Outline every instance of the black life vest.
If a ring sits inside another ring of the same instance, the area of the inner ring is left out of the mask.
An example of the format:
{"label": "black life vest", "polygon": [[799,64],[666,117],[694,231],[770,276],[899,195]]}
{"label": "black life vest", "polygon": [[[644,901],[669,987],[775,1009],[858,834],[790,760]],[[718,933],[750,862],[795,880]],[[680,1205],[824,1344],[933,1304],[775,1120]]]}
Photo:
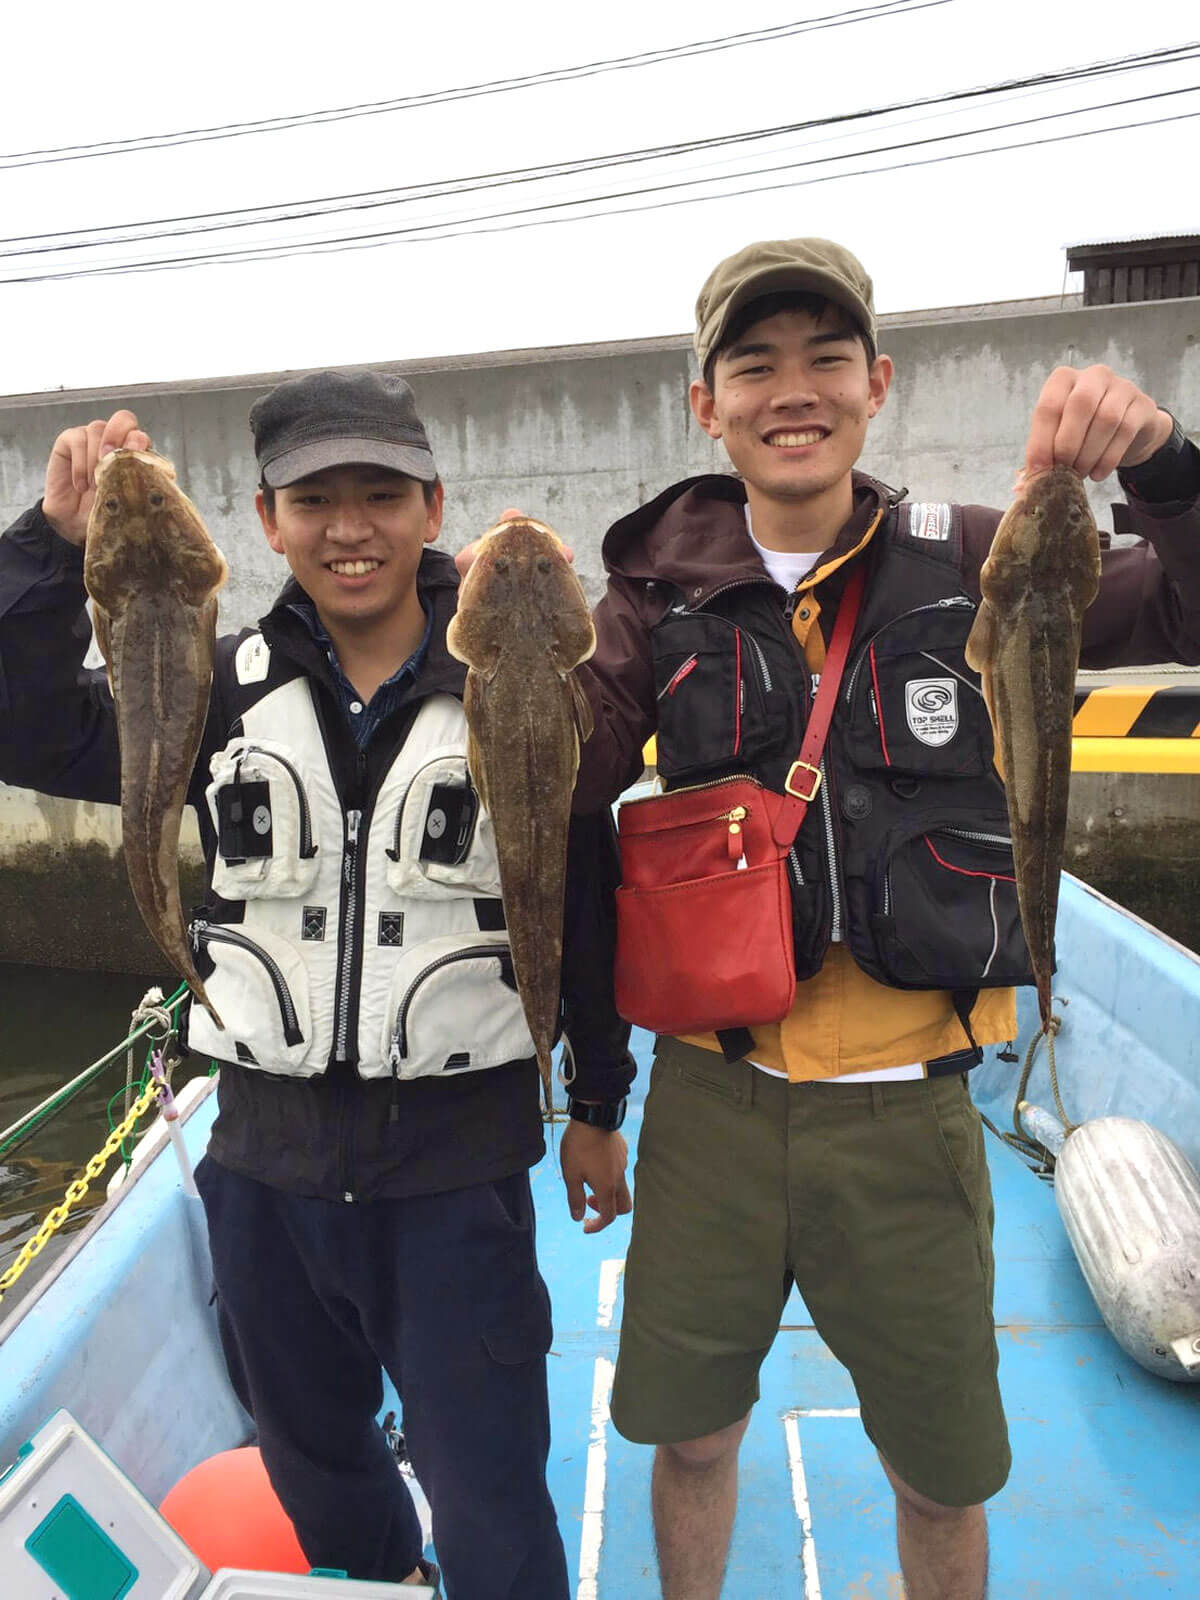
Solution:
{"label": "black life vest", "polygon": [[[963,649],[977,609],[963,588],[961,514],[958,507],[904,504],[892,508],[860,559],[868,563],[867,584],[823,762],[824,780],[797,837],[790,859],[797,975],[804,979],[819,970],[831,940],[843,939],[858,965],[877,981],[896,988],[950,990],[963,1016],[978,989],[1031,982],[1032,974],[1020,922],[1004,790],[994,770],[992,733],[977,674],[966,665]],[[765,575],[723,588],[694,610],[679,596],[651,632],[658,701],[658,771],[670,790],[747,772],[778,792],[800,748],[815,685],[791,628],[792,610],[804,597],[787,595]],[[845,565],[820,584],[825,613],[834,611],[847,575]]]}

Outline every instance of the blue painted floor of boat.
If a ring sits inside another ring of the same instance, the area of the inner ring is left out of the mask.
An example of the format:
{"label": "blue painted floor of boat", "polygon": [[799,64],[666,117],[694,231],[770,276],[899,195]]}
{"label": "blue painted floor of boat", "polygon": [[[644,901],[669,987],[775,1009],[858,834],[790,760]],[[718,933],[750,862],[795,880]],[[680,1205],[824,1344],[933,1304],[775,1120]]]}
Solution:
{"label": "blue painted floor of boat", "polygon": [[[988,1142],[996,1204],[996,1317],[1002,1382],[1015,1460],[1009,1484],[989,1506],[993,1600],[1200,1596],[1200,1385],[1175,1385],[1149,1376],[1122,1352],[1105,1329],[1075,1262],[1049,1188],[989,1133]],[[724,1593],[725,1600],[895,1600],[902,1593],[894,1541],[894,1503],[872,1448],[860,1429],[850,1380],[815,1332],[797,1295],[762,1373],[762,1396],[742,1448],[739,1510]],[[535,1170],[540,1259],[553,1296],[556,1331],[549,1369],[554,1432],[549,1477],[567,1546],[572,1592],[580,1600],[654,1600],[658,1593],[649,1514],[650,1450],[623,1441],[606,1419],[607,1383],[617,1349],[621,1302],[618,1294],[609,1316],[602,1305],[628,1244],[628,1219],[586,1239],[569,1217],[553,1152]],[[649,1068],[650,1037],[634,1034],[640,1073],[625,1132],[634,1151]],[[807,1529],[797,1509],[807,1503]]]}

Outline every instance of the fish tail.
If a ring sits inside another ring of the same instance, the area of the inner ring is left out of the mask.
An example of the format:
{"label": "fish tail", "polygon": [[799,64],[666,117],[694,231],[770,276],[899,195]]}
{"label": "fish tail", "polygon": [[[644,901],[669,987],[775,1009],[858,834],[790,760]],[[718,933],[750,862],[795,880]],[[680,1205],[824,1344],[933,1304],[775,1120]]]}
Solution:
{"label": "fish tail", "polygon": [[539,1070],[542,1086],[542,1094],[545,1112],[550,1117],[553,1112],[552,1068],[550,1047],[539,1042],[536,1047]]}
{"label": "fish tail", "polygon": [[1043,1033],[1048,1034],[1051,1030],[1052,1009],[1051,1004],[1051,980],[1049,975],[1038,973],[1036,979],[1037,993],[1040,1019]]}
{"label": "fish tail", "polygon": [[216,1009],[208,998],[203,983],[197,978],[194,982],[190,982],[189,986],[196,999],[203,1005],[215,1025],[219,1030],[224,1031],[224,1024]]}

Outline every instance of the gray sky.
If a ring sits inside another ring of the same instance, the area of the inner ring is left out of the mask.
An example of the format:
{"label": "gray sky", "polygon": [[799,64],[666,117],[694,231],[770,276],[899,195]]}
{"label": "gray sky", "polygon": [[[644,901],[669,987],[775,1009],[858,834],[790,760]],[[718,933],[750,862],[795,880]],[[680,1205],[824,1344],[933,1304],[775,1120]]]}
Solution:
{"label": "gray sky", "polygon": [[[939,107],[631,167],[193,239],[109,245],[98,251],[0,257],[0,278],[249,243],[279,243],[439,222],[469,226],[480,213],[715,176],[719,184],[606,203],[650,209],[547,226],[261,262],[0,286],[3,394],[218,375],[687,332],[697,288],[716,260],[755,238],[824,233],[854,248],[874,277],[879,312],[1054,294],[1079,285],[1063,276],[1066,244],[1200,229],[1192,182],[1200,119],[1144,124],[1200,111],[1200,61],[976,102],[966,110]],[[430,182],[836,115],[1200,39],[1194,3],[1094,1],[1087,9],[1050,0],[950,0],[916,12],[564,83],[297,129],[95,159],[0,169],[3,239]],[[347,106],[553,69],[846,11],[872,0],[762,0],[752,12],[707,0],[610,0],[595,9],[542,2],[424,8],[347,0],[324,7],[221,1],[107,15],[71,0],[46,8],[8,8],[1,155]],[[1199,92],[883,155],[865,150],[1192,86]],[[1122,132],[860,177],[819,177],[1118,122]],[[684,206],[665,202],[724,188],[787,185]],[[737,176],[837,155],[852,159],[752,176]]]}

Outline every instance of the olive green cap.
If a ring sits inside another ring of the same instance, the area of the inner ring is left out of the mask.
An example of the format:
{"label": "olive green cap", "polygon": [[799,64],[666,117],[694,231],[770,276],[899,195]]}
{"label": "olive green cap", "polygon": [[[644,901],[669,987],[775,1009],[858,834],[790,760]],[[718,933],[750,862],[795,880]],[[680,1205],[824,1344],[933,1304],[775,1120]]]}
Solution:
{"label": "olive green cap", "polygon": [[809,238],[755,242],[719,263],[704,284],[697,299],[694,347],[702,373],[711,352],[718,348],[733,316],[751,300],[779,292],[794,291],[820,294],[847,311],[868,336],[873,350],[877,347],[872,282],[857,258],[842,246],[823,238]]}

